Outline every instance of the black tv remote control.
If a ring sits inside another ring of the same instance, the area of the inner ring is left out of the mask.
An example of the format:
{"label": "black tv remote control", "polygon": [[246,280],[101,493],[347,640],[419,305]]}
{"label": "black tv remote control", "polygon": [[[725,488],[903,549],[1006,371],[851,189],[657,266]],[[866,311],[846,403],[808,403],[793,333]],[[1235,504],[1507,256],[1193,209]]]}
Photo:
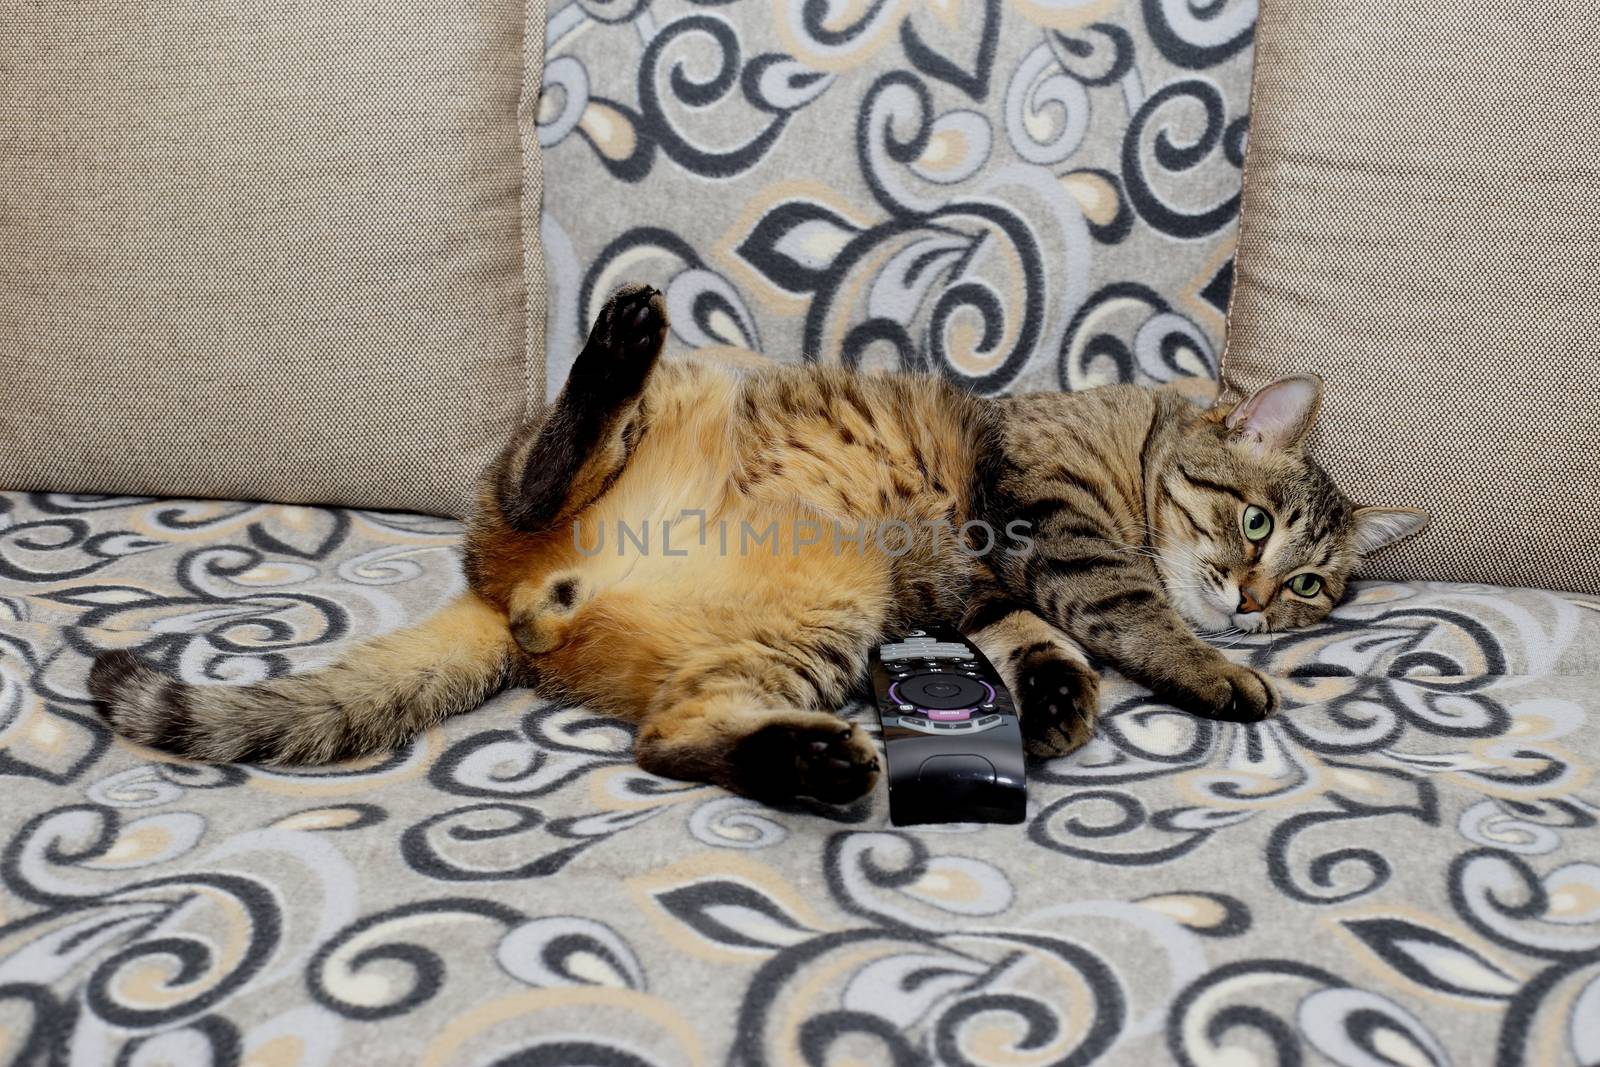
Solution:
{"label": "black tv remote control", "polygon": [[882,726],[888,770],[891,823],[895,825],[958,822],[1018,823],[1025,819],[1025,766],[1020,727],[1015,705],[992,664],[968,640],[951,630],[917,629],[874,649],[870,674]]}

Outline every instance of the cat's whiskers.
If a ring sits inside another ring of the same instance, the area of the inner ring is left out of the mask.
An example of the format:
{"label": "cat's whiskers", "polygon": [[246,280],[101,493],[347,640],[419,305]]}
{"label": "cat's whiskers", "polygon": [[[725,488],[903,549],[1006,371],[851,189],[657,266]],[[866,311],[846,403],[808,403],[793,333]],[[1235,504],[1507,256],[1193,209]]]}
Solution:
{"label": "cat's whiskers", "polygon": [[[1139,523],[1149,541],[1160,547],[1155,557],[1167,566],[1158,568],[1158,573],[1169,594],[1187,594],[1210,606],[1224,578],[1213,563],[1205,558],[1192,545],[1147,523]],[[1255,631],[1245,631],[1237,627],[1230,627],[1224,634],[1238,635],[1235,645]]]}

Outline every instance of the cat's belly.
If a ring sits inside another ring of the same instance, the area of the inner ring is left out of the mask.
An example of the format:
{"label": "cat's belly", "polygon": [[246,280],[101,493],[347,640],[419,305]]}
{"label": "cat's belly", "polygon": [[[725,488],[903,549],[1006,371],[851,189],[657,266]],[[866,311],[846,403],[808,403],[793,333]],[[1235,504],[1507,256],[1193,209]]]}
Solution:
{"label": "cat's belly", "polygon": [[645,714],[655,700],[679,687],[674,678],[699,663],[706,670],[728,651],[763,646],[776,650],[805,649],[821,629],[834,640],[848,620],[853,656],[862,659],[893,607],[892,570],[875,552],[837,551],[825,535],[819,539],[801,509],[759,508],[735,500],[734,506],[708,510],[703,528],[698,515],[628,513],[619,508],[595,508],[582,527],[583,552],[574,549],[572,566],[550,580],[573,582],[578,602],[551,647],[533,661],[534,673],[557,690],[623,715]]}
{"label": "cat's belly", "polygon": [[926,524],[952,514],[957,471],[931,452],[924,461],[857,436],[855,446],[825,453],[810,435],[797,446],[786,433],[740,419],[746,401],[735,389],[718,395],[700,380],[691,400],[676,404],[671,394],[655,397],[650,427],[614,484],[532,560],[512,605],[514,632],[518,612],[554,605],[551,625],[527,628],[538,650],[536,673],[565,691],[627,714],[672,687],[672,672],[724,650],[759,645],[779,651],[814,646],[820,634],[847,634],[849,659],[861,661],[886,626],[909,619],[955,621],[973,564],[956,553],[947,531],[941,546]]}

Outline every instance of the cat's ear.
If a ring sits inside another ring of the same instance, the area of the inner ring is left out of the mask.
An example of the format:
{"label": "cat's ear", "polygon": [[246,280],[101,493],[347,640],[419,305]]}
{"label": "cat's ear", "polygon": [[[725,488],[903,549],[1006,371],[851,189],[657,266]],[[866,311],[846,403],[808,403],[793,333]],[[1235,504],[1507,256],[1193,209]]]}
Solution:
{"label": "cat's ear", "polygon": [[1398,509],[1375,507],[1358,507],[1354,513],[1357,552],[1363,556],[1367,555],[1394,542],[1420,532],[1427,527],[1431,519],[1427,512],[1417,509]]}
{"label": "cat's ear", "polygon": [[1230,440],[1258,453],[1296,449],[1311,429],[1320,402],[1322,381],[1314,375],[1298,375],[1279,379],[1268,384],[1240,403],[1226,416],[1225,425],[1231,432]]}

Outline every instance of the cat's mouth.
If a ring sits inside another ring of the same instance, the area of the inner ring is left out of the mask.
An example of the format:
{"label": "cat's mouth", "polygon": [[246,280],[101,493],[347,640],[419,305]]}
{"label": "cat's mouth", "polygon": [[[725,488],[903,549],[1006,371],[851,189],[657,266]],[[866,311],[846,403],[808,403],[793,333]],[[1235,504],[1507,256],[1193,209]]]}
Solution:
{"label": "cat's mouth", "polygon": [[1261,612],[1245,614],[1235,613],[1232,617],[1232,625],[1243,632],[1251,634],[1258,634],[1267,632],[1270,628],[1269,624]]}
{"label": "cat's mouth", "polygon": [[1233,613],[1219,605],[1216,598],[1220,595],[1207,588],[1199,588],[1181,581],[1174,581],[1162,574],[1163,583],[1174,606],[1185,620],[1200,633],[1215,633],[1230,632],[1241,629],[1234,621]]}
{"label": "cat's mouth", "polygon": [[1235,606],[1240,602],[1238,586],[1230,583],[1228,588],[1217,595],[1216,612],[1227,619],[1226,626],[1229,630],[1246,634],[1257,634],[1266,632],[1270,627],[1263,611],[1257,611],[1246,613],[1237,611]]}
{"label": "cat's mouth", "polygon": [[1200,633],[1207,635],[1256,634],[1266,632],[1270,628],[1262,612],[1240,613],[1236,609],[1239,599],[1238,587],[1213,568],[1209,568],[1202,581],[1197,582],[1171,579],[1162,567],[1160,574],[1169,597],[1181,616]]}

